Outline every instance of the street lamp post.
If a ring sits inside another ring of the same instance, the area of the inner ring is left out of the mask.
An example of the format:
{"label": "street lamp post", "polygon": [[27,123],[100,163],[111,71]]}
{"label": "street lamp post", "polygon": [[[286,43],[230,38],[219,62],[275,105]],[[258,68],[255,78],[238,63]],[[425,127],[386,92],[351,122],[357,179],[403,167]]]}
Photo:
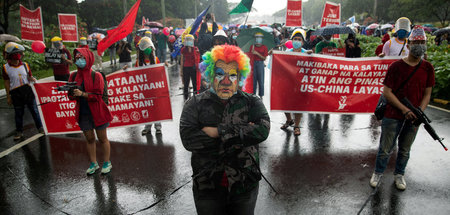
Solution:
{"label": "street lamp post", "polygon": [[165,12],[165,1],[163,0],[161,0],[162,13],[163,25],[164,26],[166,26],[166,18],[165,15],[166,17]]}

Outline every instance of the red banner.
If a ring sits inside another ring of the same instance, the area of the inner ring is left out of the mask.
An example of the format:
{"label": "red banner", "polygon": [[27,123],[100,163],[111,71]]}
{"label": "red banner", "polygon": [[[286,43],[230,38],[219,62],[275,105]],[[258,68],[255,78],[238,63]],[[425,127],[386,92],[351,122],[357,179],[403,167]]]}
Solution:
{"label": "red banner", "polygon": [[[334,24],[336,25],[340,25],[341,8],[340,5],[332,2],[328,2],[328,0],[325,4],[325,5],[322,18],[320,27],[325,27],[325,26]],[[339,35],[334,35],[333,38],[335,38],[339,39]]]}
{"label": "red banner", "polygon": [[64,42],[78,42],[78,32],[77,19],[77,15],[75,14],[66,14],[58,13],[59,26],[60,32],[61,37]]}
{"label": "red banner", "polygon": [[285,25],[289,27],[298,27],[302,26],[302,0],[288,0],[287,4],[286,17],[286,23]]}
{"label": "red banner", "polygon": [[345,57],[345,48],[323,48],[322,50],[322,54],[324,55],[333,56],[341,57]]}
{"label": "red banner", "polygon": [[[109,127],[133,126],[152,122],[170,120],[172,119],[172,114],[167,74],[166,73],[163,64],[159,64],[143,68],[138,68],[114,73],[107,75],[109,102],[108,107],[114,118]],[[36,83],[33,87],[37,100],[39,112],[44,125],[46,134],[60,134],[81,132],[79,127],[75,118],[75,101],[69,100],[65,91],[56,91],[54,88],[65,84],[65,82],[48,82],[44,83]]]}
{"label": "red banner", "polygon": [[352,113],[373,113],[379,97],[383,90],[383,82],[389,65],[393,62],[399,59],[399,57],[380,58],[376,57],[364,58],[344,58],[312,54],[313,55],[298,53],[274,51],[272,62],[271,91],[271,110],[291,112],[341,113],[349,114]]}
{"label": "red banner", "polygon": [[42,20],[41,7],[36,8],[38,9],[33,10],[29,10],[22,5],[20,5],[20,16],[21,30],[21,34],[22,40],[33,41],[37,40],[42,41],[44,41],[44,32]]}

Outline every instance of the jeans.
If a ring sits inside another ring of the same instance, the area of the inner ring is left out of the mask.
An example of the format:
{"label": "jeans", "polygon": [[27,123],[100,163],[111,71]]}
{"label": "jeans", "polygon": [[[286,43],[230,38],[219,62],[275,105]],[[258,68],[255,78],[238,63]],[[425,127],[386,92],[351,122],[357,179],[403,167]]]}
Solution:
{"label": "jeans", "polygon": [[115,65],[116,63],[116,50],[115,48],[113,49],[109,49],[110,60],[110,64],[113,64],[113,60]]}
{"label": "jeans", "polygon": [[166,48],[164,45],[164,48],[158,48],[157,51],[157,56],[162,64],[163,63],[166,61]]}
{"label": "jeans", "polygon": [[192,80],[192,84],[194,93],[193,93],[195,96],[196,92],[195,92],[197,89],[197,79],[195,67],[183,67],[183,80],[184,88],[183,93],[184,91],[184,99],[187,100],[189,96],[189,86],[190,80]]}
{"label": "jeans", "polygon": [[237,195],[233,195],[228,192],[228,188],[224,187],[219,187],[215,189],[198,190],[194,184],[193,189],[195,205],[198,215],[208,215],[212,214],[219,215],[253,215],[256,202],[258,194],[258,185],[254,188],[248,192]]}
{"label": "jeans", "polygon": [[42,124],[38,111],[35,100],[34,99],[29,101],[24,105],[14,105],[15,115],[16,131],[19,132],[23,132],[23,118],[25,111],[25,106],[27,106],[34,121],[37,129],[38,129],[42,128]]}
{"label": "jeans", "polygon": [[260,97],[264,96],[264,70],[265,64],[264,66],[264,61],[254,61],[253,86],[254,94],[256,94],[257,84],[258,86],[259,91],[259,95]]}
{"label": "jeans", "polygon": [[395,170],[394,174],[399,174],[404,175],[406,166],[409,159],[411,147],[414,141],[419,127],[414,126],[410,121],[393,119],[387,118],[382,119],[382,130],[380,140],[379,150],[376,157],[376,162],[375,173],[383,173],[385,170],[391,153],[395,147],[398,137],[398,150],[396,163]]}

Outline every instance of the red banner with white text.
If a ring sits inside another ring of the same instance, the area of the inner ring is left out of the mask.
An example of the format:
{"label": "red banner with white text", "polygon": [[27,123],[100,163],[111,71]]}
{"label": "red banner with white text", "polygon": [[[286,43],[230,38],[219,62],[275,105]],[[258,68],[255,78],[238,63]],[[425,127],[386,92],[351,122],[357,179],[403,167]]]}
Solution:
{"label": "red banner with white text", "polygon": [[[168,78],[163,64],[159,64],[143,68],[139,68],[113,73],[106,76],[108,87],[109,103],[108,107],[114,117],[109,127],[133,126],[143,124],[160,121],[172,120],[172,114],[168,82]],[[66,91],[57,91],[53,88],[66,84],[65,82],[46,82],[34,84],[33,89],[37,99],[39,113],[43,122],[46,134],[60,134],[81,132],[75,117],[75,108],[76,102],[68,99]]]}
{"label": "red banner with white text", "polygon": [[78,42],[78,32],[77,19],[77,15],[75,14],[66,14],[58,13],[59,27],[61,36],[63,41],[66,42]]}
{"label": "red banner with white text", "polygon": [[271,110],[291,112],[341,113],[349,114],[352,113],[373,113],[374,109],[383,90],[383,82],[388,68],[391,63],[399,59],[399,57],[380,58],[376,57],[364,58],[345,58],[312,54],[313,55],[298,53],[274,51],[272,62],[271,91]]}
{"label": "red banner with white text", "polygon": [[[331,2],[326,1],[321,21],[321,23],[320,27],[324,27],[328,25],[340,25],[341,8],[340,6],[342,5]],[[334,35],[333,38],[339,38],[339,35]]]}
{"label": "red banner with white text", "polygon": [[22,40],[33,41],[37,40],[40,41],[44,41],[44,33],[41,9],[41,7],[36,8],[38,9],[33,10],[29,10],[22,5],[20,5],[20,16],[21,30],[21,34]]}
{"label": "red banner with white text", "polygon": [[302,26],[302,0],[289,0],[287,1],[286,18],[286,23],[285,25],[289,27],[298,27]]}

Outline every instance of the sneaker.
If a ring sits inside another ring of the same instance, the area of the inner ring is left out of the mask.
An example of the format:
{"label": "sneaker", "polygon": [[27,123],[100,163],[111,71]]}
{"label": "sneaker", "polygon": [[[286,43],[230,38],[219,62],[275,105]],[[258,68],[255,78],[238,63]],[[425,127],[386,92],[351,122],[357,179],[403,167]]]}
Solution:
{"label": "sneaker", "polygon": [[23,134],[24,133],[17,131],[13,139],[15,140],[19,140],[23,138]]}
{"label": "sneaker", "polygon": [[161,129],[162,127],[161,123],[155,123],[156,134],[161,134],[162,133]]}
{"label": "sneaker", "polygon": [[406,182],[403,175],[399,174],[395,174],[394,177],[395,184],[397,189],[402,191],[406,189]]}
{"label": "sneaker", "polygon": [[89,167],[86,172],[88,174],[86,175],[91,175],[95,173],[98,168],[99,170],[99,166],[97,162],[91,162]]}
{"label": "sneaker", "polygon": [[102,174],[106,174],[110,172],[112,168],[112,165],[110,161],[106,161],[108,162],[104,162],[102,168],[101,172]]}
{"label": "sneaker", "polygon": [[143,131],[142,129],[141,135],[144,136],[148,134],[152,134],[151,133],[150,129],[144,129]]}
{"label": "sneaker", "polygon": [[375,171],[372,175],[372,176],[370,180],[370,186],[374,188],[377,186],[380,181],[383,174],[381,173],[375,173]]}

